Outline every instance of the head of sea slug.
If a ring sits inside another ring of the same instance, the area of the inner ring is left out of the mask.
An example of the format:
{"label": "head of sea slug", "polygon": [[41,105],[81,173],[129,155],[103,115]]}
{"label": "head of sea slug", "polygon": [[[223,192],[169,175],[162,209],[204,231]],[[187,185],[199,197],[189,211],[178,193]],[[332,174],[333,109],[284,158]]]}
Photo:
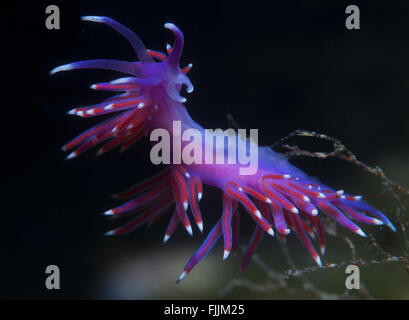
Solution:
{"label": "head of sea slug", "polygon": [[[137,65],[136,72],[134,73],[135,77],[118,79],[114,83],[127,83],[138,84],[141,89],[141,93],[153,100],[160,100],[160,96],[164,94],[173,100],[182,103],[186,102],[186,98],[181,96],[180,93],[182,86],[185,85],[188,93],[193,92],[193,86],[190,80],[186,74],[191,68],[191,64],[184,68],[180,68],[179,63],[182,54],[184,42],[184,36],[180,29],[172,23],[165,23],[165,28],[170,29],[173,33],[175,37],[175,41],[173,46],[167,45],[167,53],[146,49],[140,40],[140,44],[136,50],[140,62]],[[91,20],[89,18],[85,20]]]}
{"label": "head of sea slug", "polygon": [[[102,69],[118,71],[131,76],[123,77],[107,83],[108,86],[133,88],[137,87],[141,95],[151,98],[155,100],[155,96],[164,94],[172,100],[183,103],[187,100],[180,95],[180,90],[184,84],[188,93],[193,92],[193,86],[186,74],[192,66],[191,63],[183,69],[179,67],[179,63],[183,50],[184,38],[183,34],[178,27],[171,23],[166,23],[164,26],[172,31],[175,37],[175,41],[173,47],[168,45],[166,54],[158,51],[151,50],[147,50],[143,43],[135,33],[115,20],[104,16],[83,16],[81,20],[106,24],[118,32],[127,39],[133,48],[139,60],[135,62],[106,59],[99,59],[80,61],[71,63],[54,68],[50,73],[53,74],[62,71],[66,71],[76,69]],[[97,85],[91,87],[94,89],[103,88]],[[151,101],[153,106],[154,101]]]}
{"label": "head of sea slug", "polygon": [[180,96],[180,91],[183,85],[185,85],[187,93],[191,93],[194,89],[190,80],[186,74],[192,66],[192,64],[190,64],[186,67],[182,69],[179,66],[179,62],[183,51],[184,37],[180,29],[171,23],[165,23],[165,28],[169,29],[174,33],[175,39],[173,47],[169,45],[167,47],[167,55],[153,50],[146,50],[153,57],[157,58],[160,62],[147,63],[142,66],[142,76],[152,80],[155,84],[151,87],[154,89],[162,88],[170,99],[183,103],[186,102],[186,98]]}

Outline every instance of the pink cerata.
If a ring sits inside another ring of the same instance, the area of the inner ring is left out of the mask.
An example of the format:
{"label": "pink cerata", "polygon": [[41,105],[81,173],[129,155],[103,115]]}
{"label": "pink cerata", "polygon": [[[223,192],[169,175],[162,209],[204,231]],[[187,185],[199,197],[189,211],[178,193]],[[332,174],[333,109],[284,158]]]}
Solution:
{"label": "pink cerata", "polygon": [[[382,213],[363,201],[361,196],[353,196],[326,186],[290,164],[284,156],[266,147],[258,147],[258,164],[256,172],[250,175],[241,175],[237,164],[178,163],[172,162],[162,171],[115,196],[119,199],[131,199],[118,207],[108,210],[103,214],[118,217],[125,216],[130,217],[130,221],[121,227],[105,233],[110,236],[128,233],[145,224],[154,222],[163,215],[170,213],[170,220],[163,242],[168,241],[178,225],[182,224],[189,234],[193,235],[189,212],[199,230],[203,233],[203,221],[199,206],[203,193],[202,183],[219,188],[223,193],[223,206],[220,218],[210,231],[200,247],[188,262],[178,280],[182,280],[192,269],[212,248],[222,235],[224,243],[223,260],[238,248],[239,224],[239,203],[255,222],[255,229],[244,255],[241,270],[245,270],[255,248],[265,232],[274,237],[274,230],[283,238],[293,231],[304,245],[317,264],[321,267],[321,259],[310,239],[318,236],[321,256],[325,251],[324,231],[318,215],[320,211],[360,236],[366,237],[365,232],[351,220],[374,225],[386,225],[395,232],[394,226]],[[194,90],[187,74],[191,68],[191,64],[183,68],[179,67],[184,41],[183,33],[173,23],[166,23],[165,27],[173,32],[175,39],[173,46],[168,46],[166,53],[146,49],[135,33],[109,17],[85,16],[82,20],[107,24],[127,39],[132,46],[139,60],[134,62],[104,59],[89,60],[70,63],[53,69],[50,74],[76,69],[104,69],[122,72],[127,76],[112,81],[92,85],[91,89],[111,91],[118,94],[98,104],[69,110],[68,114],[83,117],[95,117],[112,113],[111,117],[81,134],[63,147],[63,151],[71,151],[67,158],[73,158],[94,146],[102,144],[98,152],[102,154],[118,146],[124,151],[144,136],[148,136],[156,129],[161,128],[172,132],[174,121],[180,121],[182,130],[195,129],[204,134],[204,129],[190,117],[184,105],[186,99],[179,94],[184,85],[188,93]],[[236,147],[246,148],[248,144],[244,143]],[[167,210],[174,206],[174,211]]]}

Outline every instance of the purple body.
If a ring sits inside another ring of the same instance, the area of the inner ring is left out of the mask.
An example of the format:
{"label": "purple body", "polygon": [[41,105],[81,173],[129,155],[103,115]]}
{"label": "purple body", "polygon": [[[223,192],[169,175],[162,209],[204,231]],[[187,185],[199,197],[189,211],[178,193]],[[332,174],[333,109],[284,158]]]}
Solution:
{"label": "purple body", "polygon": [[[251,175],[240,175],[238,164],[199,164],[171,163],[161,172],[117,195],[119,199],[131,198],[125,204],[104,213],[114,217],[133,216],[126,225],[106,233],[111,236],[127,233],[146,223],[151,223],[168,213],[170,207],[174,207],[164,239],[165,243],[180,223],[192,236],[193,232],[189,216],[190,212],[199,230],[203,233],[203,223],[199,202],[203,194],[202,183],[220,188],[223,193],[223,210],[219,221],[211,230],[202,245],[189,261],[178,280],[182,280],[207,253],[222,235],[224,243],[224,260],[228,257],[231,251],[237,250],[239,230],[239,203],[257,224],[245,254],[241,269],[245,269],[256,246],[264,233],[285,237],[293,230],[317,263],[321,266],[321,259],[310,238],[317,236],[322,256],[325,251],[324,231],[318,216],[319,211],[331,217],[343,226],[361,236],[367,236],[352,220],[368,224],[385,225],[395,231],[393,224],[379,211],[362,201],[360,196],[351,196],[326,186],[290,164],[286,158],[267,147],[258,147],[258,171]],[[204,136],[204,129],[191,119],[183,103],[187,100],[179,94],[184,85],[189,93],[193,87],[187,75],[191,67],[179,68],[179,62],[183,47],[183,34],[177,27],[169,23],[164,25],[175,34],[175,44],[164,53],[147,49],[134,33],[114,20],[106,17],[84,17],[83,20],[104,23],[115,29],[129,41],[138,56],[139,62],[133,62],[101,59],[76,62],[54,68],[51,73],[76,69],[90,68],[114,70],[124,73],[125,77],[109,82],[92,85],[91,89],[114,91],[117,95],[97,105],[73,109],[68,113],[86,118],[110,113],[114,116],[93,127],[65,145],[62,150],[73,150],[67,158],[72,158],[93,147],[102,144],[97,154],[104,153],[118,146],[124,151],[143,136],[149,136],[155,129],[165,129],[172,134],[174,121],[181,121],[181,130],[198,129]],[[182,149],[189,142],[182,142]],[[204,151],[204,143],[199,146]]]}

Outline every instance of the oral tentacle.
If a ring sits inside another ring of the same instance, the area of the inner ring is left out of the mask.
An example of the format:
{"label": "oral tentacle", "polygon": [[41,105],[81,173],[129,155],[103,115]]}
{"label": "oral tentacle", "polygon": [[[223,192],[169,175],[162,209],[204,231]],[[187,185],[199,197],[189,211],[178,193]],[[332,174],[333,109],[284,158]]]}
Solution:
{"label": "oral tentacle", "polygon": [[143,43],[137,35],[132,31],[123,25],[112,19],[108,17],[100,16],[83,16],[80,20],[87,21],[107,24],[108,25],[119,33],[126,38],[133,48],[138,58],[142,62],[153,62],[152,58],[149,55]]}
{"label": "oral tentacle", "polygon": [[165,89],[168,95],[172,100],[182,103],[186,102],[186,98],[180,96],[179,92],[176,88],[175,84],[174,83],[170,83],[166,85]]}
{"label": "oral tentacle", "polygon": [[175,83],[180,84],[182,84],[186,86],[186,89],[187,93],[190,93],[194,91],[194,89],[193,85],[188,77],[183,73],[179,73],[176,79],[175,78]]}
{"label": "oral tentacle", "polygon": [[167,60],[170,65],[174,67],[177,67],[179,63],[182,54],[184,41],[184,37],[182,32],[172,23],[167,23],[163,26],[173,32],[175,37],[175,42],[174,44]]}
{"label": "oral tentacle", "polygon": [[134,62],[116,60],[108,59],[93,59],[91,60],[87,60],[69,63],[69,64],[62,65],[51,70],[50,73],[52,75],[58,72],[75,70],[80,69],[101,69],[115,71],[135,75],[139,75],[139,65]]}

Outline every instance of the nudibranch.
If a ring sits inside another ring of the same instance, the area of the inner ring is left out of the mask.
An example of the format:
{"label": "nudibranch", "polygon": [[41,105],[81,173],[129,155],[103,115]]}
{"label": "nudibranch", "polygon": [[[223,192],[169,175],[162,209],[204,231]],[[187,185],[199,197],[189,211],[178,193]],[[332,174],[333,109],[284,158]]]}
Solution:
{"label": "nudibranch", "polygon": [[[124,204],[103,213],[115,217],[132,217],[125,225],[106,233],[108,235],[119,235],[131,232],[142,225],[153,222],[169,212],[170,220],[163,242],[167,242],[180,223],[191,236],[193,232],[191,218],[202,233],[203,222],[199,204],[203,194],[202,184],[211,185],[223,191],[222,211],[220,218],[210,231],[200,247],[188,262],[178,280],[182,280],[209,252],[222,235],[224,248],[223,260],[238,248],[240,206],[255,220],[255,229],[244,255],[241,270],[245,270],[257,245],[265,232],[272,236],[277,232],[278,236],[284,238],[293,231],[319,266],[321,266],[321,259],[311,240],[317,235],[321,256],[325,251],[325,242],[323,226],[318,215],[319,211],[332,218],[344,227],[363,237],[365,233],[354,221],[372,225],[386,225],[395,232],[393,224],[378,210],[363,201],[361,196],[353,196],[326,186],[290,164],[284,156],[266,147],[258,147],[258,169],[253,175],[241,175],[236,164],[169,163],[164,170],[115,196],[119,199],[129,199]],[[155,129],[162,128],[172,132],[173,123],[179,120],[182,130],[195,129],[204,134],[204,129],[190,117],[184,105],[186,99],[179,94],[184,85],[188,93],[194,89],[187,75],[191,68],[191,63],[182,69],[179,65],[185,38],[182,33],[173,23],[166,23],[165,27],[173,32],[175,39],[173,46],[167,45],[167,53],[147,49],[135,33],[109,17],[85,16],[82,20],[107,24],[127,39],[133,48],[139,60],[134,62],[104,59],[88,60],[70,63],[53,69],[50,73],[79,69],[102,69],[120,72],[126,76],[108,82],[93,84],[91,89],[113,91],[116,95],[96,105],[71,109],[68,114],[83,117],[95,117],[108,114],[112,116],[81,134],[64,146],[63,151],[71,151],[67,158],[71,159],[100,144],[98,155],[120,146],[121,151],[126,150],[142,137],[150,135]],[[249,147],[245,142],[240,148]]]}

